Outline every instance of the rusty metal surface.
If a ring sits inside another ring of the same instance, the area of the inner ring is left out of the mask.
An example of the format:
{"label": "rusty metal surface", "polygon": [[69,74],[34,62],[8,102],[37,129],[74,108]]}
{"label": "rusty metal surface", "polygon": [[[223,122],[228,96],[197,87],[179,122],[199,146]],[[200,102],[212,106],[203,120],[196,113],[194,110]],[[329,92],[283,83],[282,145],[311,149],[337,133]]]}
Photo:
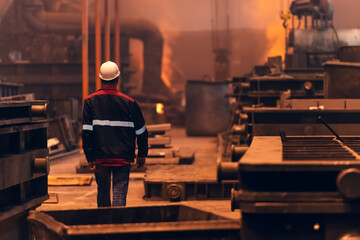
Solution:
{"label": "rusty metal surface", "polygon": [[[284,161],[283,156],[283,146],[280,137],[270,136],[255,136],[250,148],[244,155],[240,162],[240,169],[246,170],[263,171],[337,171],[351,167],[360,167],[360,161],[355,159],[351,160],[341,159],[341,161],[334,161],[325,157],[320,160],[313,160],[311,155],[302,159],[305,161],[292,161],[288,160]],[[324,139],[329,139],[334,138],[331,136],[325,136]],[[344,137],[345,141],[352,139],[352,137]],[[316,139],[316,137],[308,137],[309,139]],[[353,139],[360,139],[358,137],[354,137]],[[322,138],[320,135],[318,139]]]}
{"label": "rusty metal surface", "polygon": [[[0,188],[0,225],[3,226],[11,226],[11,230],[0,227],[0,239],[8,240],[25,240],[30,239],[30,234],[29,227],[26,221],[26,215],[28,210],[39,205],[48,198],[47,191],[47,176],[49,169],[47,142],[47,129],[48,125],[47,118],[45,111],[46,107],[46,101],[6,101],[0,103]],[[35,105],[36,111],[32,111]]]}
{"label": "rusty metal surface", "polygon": [[360,130],[357,125],[360,121],[360,111],[357,99],[332,99],[304,100],[286,100],[282,102],[284,108],[277,108],[263,107],[259,108],[249,107],[243,107],[243,112],[248,114],[249,133],[253,136],[277,136],[282,131],[286,132],[289,135],[328,135],[329,131],[327,128],[318,122],[317,117],[320,116],[328,120],[332,127],[341,135],[360,135]]}
{"label": "rusty metal surface", "polygon": [[186,103],[185,124],[188,136],[214,136],[223,131],[227,130],[229,124],[230,114],[230,105],[228,100],[225,95],[229,88],[229,83],[225,82],[217,82],[195,81],[187,81],[186,88]]}
{"label": "rusty metal surface", "polygon": [[44,105],[48,102],[39,100],[37,101],[4,101],[0,103],[0,126],[5,125],[14,125],[14,124],[34,122],[41,120],[45,120],[46,119],[46,115],[40,116],[33,116],[32,107],[33,106]]}
{"label": "rusty metal surface", "polygon": [[352,62],[329,61],[324,64],[325,77],[324,82],[324,90],[325,98],[359,98],[359,94],[360,88],[359,84],[360,76],[360,63]]}
{"label": "rusty metal surface", "polygon": [[350,149],[356,153],[360,152],[360,138],[343,138],[345,139],[343,143],[336,141],[333,137],[325,138],[319,138],[301,137],[295,138],[286,138],[283,143],[283,161],[292,160],[298,160],[302,161],[317,160],[332,161],[359,160]]}
{"label": "rusty metal surface", "polygon": [[165,182],[161,181],[149,181],[145,180],[144,183],[145,190],[145,194],[144,198],[147,200],[156,200],[175,201],[204,200],[215,200],[230,199],[231,195],[231,188],[237,188],[238,184],[236,180],[232,181],[223,181],[221,184],[216,181],[169,181]]}
{"label": "rusty metal surface", "polygon": [[[300,124],[302,123],[295,123],[293,124],[257,124],[252,127],[252,132],[253,136],[278,136],[280,131],[286,131],[287,134],[292,135],[302,135],[309,136],[322,135],[326,135],[330,132],[323,126],[319,124],[306,123]],[[355,124],[343,123],[345,124],[332,124],[333,129],[338,132],[342,135],[360,135],[360,129],[358,129],[359,125]]]}
{"label": "rusty metal surface", "polygon": [[339,109],[350,109],[348,110],[360,109],[360,99],[282,99],[284,100],[280,100],[280,108],[297,109],[312,110],[316,110]]}
{"label": "rusty metal surface", "polygon": [[50,236],[55,237],[50,239],[120,239],[189,239],[239,239],[239,234],[240,226],[239,222],[232,220],[207,212],[181,205],[162,205],[164,206],[141,207],[113,208],[87,209],[80,210],[50,211],[44,212],[32,211],[29,217],[36,239],[41,240],[49,239]]}

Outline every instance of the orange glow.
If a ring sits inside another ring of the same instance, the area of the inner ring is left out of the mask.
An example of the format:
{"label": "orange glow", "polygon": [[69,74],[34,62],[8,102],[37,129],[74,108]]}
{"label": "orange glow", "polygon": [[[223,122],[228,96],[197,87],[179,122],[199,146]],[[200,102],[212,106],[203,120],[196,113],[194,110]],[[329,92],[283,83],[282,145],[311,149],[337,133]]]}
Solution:
{"label": "orange glow", "polygon": [[166,33],[166,35],[163,31],[164,43],[163,49],[162,64],[162,68],[161,76],[162,80],[167,87],[168,87],[174,94],[175,90],[172,83],[172,76],[174,71],[172,62],[171,57],[173,52],[170,43],[171,45],[172,40],[177,37],[177,33],[174,32],[170,33]]}
{"label": "orange glow", "polygon": [[171,62],[172,49],[171,48],[167,43],[166,40],[163,48],[162,67],[161,78],[165,85],[169,88],[171,88],[171,77],[172,73]]}
{"label": "orange glow", "polygon": [[[250,12],[251,20],[259,24],[259,26],[266,26],[266,34],[267,40],[268,50],[263,57],[266,62],[268,57],[277,56],[281,56],[284,61],[285,51],[285,30],[282,25],[283,23],[280,17],[281,11],[288,10],[288,6],[286,6],[286,2],[282,0],[275,1],[271,0],[258,0],[254,1],[249,1],[247,7]],[[290,3],[288,1],[287,5]]]}
{"label": "orange glow", "polygon": [[162,115],[163,113],[164,115],[164,105],[161,103],[157,103],[156,106],[156,111],[157,113]]}
{"label": "orange glow", "polygon": [[266,34],[269,42],[270,47],[265,57],[280,56],[281,56],[283,61],[284,61],[285,57],[285,31],[282,25],[280,20],[280,24],[277,20],[273,25],[268,26]]}

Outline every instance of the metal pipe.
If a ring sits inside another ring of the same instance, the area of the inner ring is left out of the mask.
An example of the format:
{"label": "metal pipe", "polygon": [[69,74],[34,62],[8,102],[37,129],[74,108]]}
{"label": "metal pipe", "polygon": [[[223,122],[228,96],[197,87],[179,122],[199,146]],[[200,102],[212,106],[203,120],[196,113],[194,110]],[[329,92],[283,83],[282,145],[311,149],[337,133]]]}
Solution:
{"label": "metal pipe", "polygon": [[83,102],[87,96],[89,92],[88,69],[88,0],[82,0],[82,90]]}
{"label": "metal pipe", "polygon": [[231,161],[234,162],[238,162],[242,156],[246,153],[249,148],[250,147],[241,147],[233,145],[232,144],[231,151]]}
{"label": "metal pipe", "polygon": [[100,89],[101,87],[101,82],[99,77],[99,73],[101,64],[101,0],[96,0],[95,7],[95,33],[95,74],[96,90]]}
{"label": "metal pipe", "polygon": [[24,19],[29,28],[35,31],[50,33],[66,34],[75,34],[80,35],[81,33],[82,19],[81,14],[65,13],[48,13],[41,10],[40,6],[28,6],[23,12]]}
{"label": "metal pipe", "polygon": [[108,61],[112,60],[110,58],[110,9],[109,0],[104,0],[104,19],[105,17],[104,26],[104,61]]}
{"label": "metal pipe", "polygon": [[[115,62],[121,69],[120,56],[120,32],[119,13],[119,0],[115,0],[115,4],[114,9],[115,9],[114,18],[114,44],[115,58]],[[121,89],[120,88],[121,85],[120,80],[121,78],[120,77],[118,87],[121,92],[123,90]]]}
{"label": "metal pipe", "polygon": [[44,173],[49,174],[50,169],[50,165],[49,158],[47,155],[46,157],[36,158],[33,161],[33,169],[34,173]]}
{"label": "metal pipe", "polygon": [[342,170],[338,175],[336,180],[336,184],[339,191],[345,198],[354,200],[360,198],[360,190],[358,186],[359,186],[360,182],[360,170],[356,168],[347,168],[349,169]]}
{"label": "metal pipe", "polygon": [[226,162],[218,161],[217,166],[217,178],[218,182],[221,182],[223,180],[237,180],[238,178],[238,169],[239,165],[238,163],[230,162]]}
{"label": "metal pipe", "polygon": [[39,105],[32,105],[31,108],[31,116],[34,117],[46,117],[47,115],[47,103]]}
{"label": "metal pipe", "polygon": [[[147,20],[139,19],[120,19],[120,29],[122,34],[141,40],[144,44],[144,61],[143,84],[142,88],[145,93],[158,94],[171,94],[169,90],[161,80],[161,69],[163,49],[163,37],[157,26]],[[24,15],[27,26],[34,30],[48,33],[69,34],[79,35],[81,32],[81,18],[79,14],[67,13],[45,13],[38,7],[24,7]],[[90,17],[89,25],[94,27],[94,22],[92,22]],[[72,22],[69,24],[70,18]]]}

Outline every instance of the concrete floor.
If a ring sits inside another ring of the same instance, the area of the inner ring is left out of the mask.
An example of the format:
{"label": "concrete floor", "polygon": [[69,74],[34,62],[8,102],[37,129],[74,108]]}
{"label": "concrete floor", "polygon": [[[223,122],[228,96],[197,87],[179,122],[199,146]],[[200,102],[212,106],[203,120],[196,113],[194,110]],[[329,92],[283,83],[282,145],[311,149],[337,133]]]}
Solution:
{"label": "concrete floor", "polygon": [[[240,221],[240,211],[231,212],[230,205],[230,200],[210,200],[182,201],[178,203],[172,203],[168,201],[164,201],[144,200],[144,184],[143,179],[146,174],[153,177],[171,178],[177,180],[192,179],[197,180],[201,179],[216,180],[216,161],[218,153],[217,137],[187,137],[184,128],[174,128],[169,132],[172,141],[171,146],[178,148],[182,151],[195,151],[195,162],[190,165],[157,165],[149,167],[148,172],[144,173],[132,172],[130,175],[130,182],[127,200],[127,206],[143,206],[173,204],[182,204],[196,208]],[[90,186],[48,186],[49,193],[57,193],[58,197],[58,203],[44,203],[36,210],[58,210],[73,209],[96,208],[96,203],[97,185],[94,179]],[[71,176],[75,177],[82,176],[93,176],[93,174],[76,174],[76,167],[82,158],[84,159],[84,154],[80,151],[76,154],[64,158],[51,161],[50,168],[50,176]]]}

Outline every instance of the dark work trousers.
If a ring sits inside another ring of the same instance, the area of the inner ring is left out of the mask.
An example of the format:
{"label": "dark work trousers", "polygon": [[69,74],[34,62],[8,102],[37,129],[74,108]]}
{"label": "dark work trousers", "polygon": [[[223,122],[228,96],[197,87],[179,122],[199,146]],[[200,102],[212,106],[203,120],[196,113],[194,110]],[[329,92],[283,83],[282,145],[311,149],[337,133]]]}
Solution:
{"label": "dark work trousers", "polygon": [[97,202],[98,207],[107,207],[111,206],[110,194],[111,180],[111,172],[113,176],[112,178],[113,186],[113,201],[112,206],[126,206],[126,198],[128,190],[129,178],[130,168],[130,164],[119,167],[112,167],[97,165],[96,166],[95,176],[98,187]]}

